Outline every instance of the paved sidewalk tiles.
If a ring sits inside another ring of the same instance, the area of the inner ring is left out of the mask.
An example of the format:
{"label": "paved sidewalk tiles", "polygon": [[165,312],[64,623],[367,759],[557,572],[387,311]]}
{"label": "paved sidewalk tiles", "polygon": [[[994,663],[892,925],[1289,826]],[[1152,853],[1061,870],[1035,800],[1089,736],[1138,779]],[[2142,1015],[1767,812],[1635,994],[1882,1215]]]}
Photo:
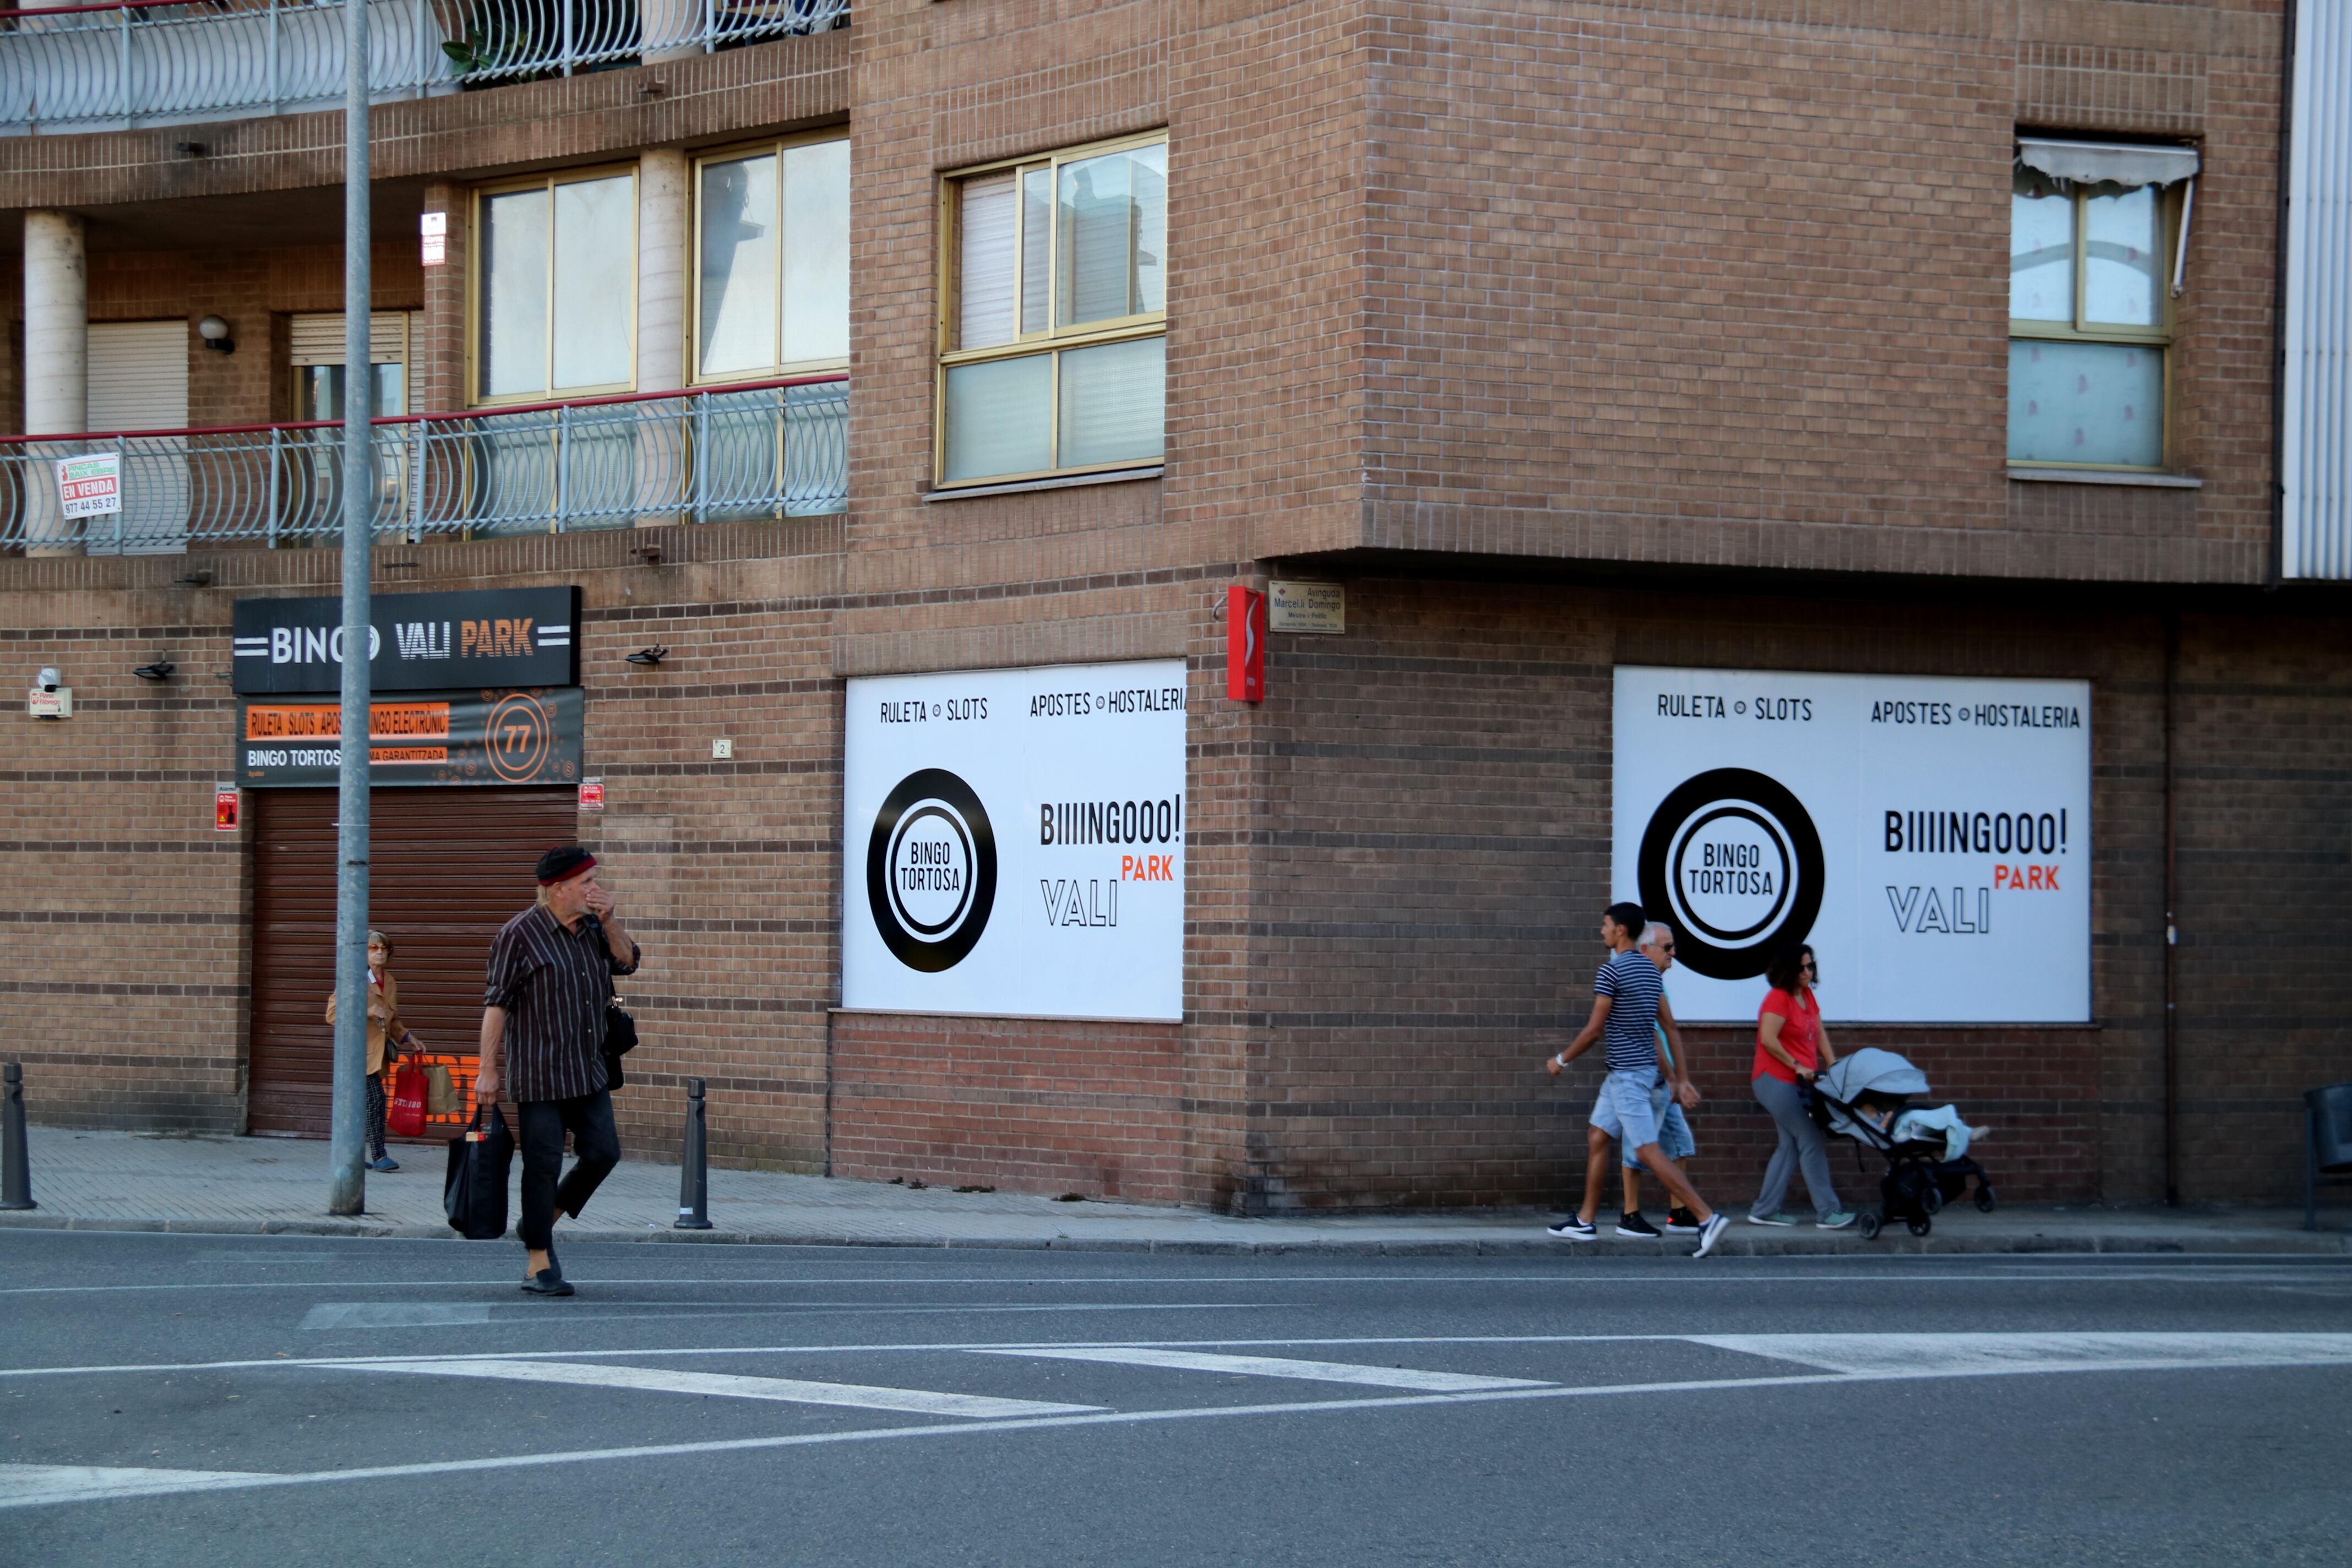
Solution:
{"label": "paved sidewalk tiles", "polygon": [[[1518,1255],[1569,1252],[1616,1257],[1675,1256],[1689,1250],[1687,1240],[1620,1241],[1569,1245],[1543,1234],[1549,1215],[1533,1210],[1311,1215],[1246,1219],[1165,1207],[927,1187],[715,1168],[709,1172],[710,1232],[677,1232],[678,1167],[625,1160],[599,1192],[584,1220],[565,1222],[563,1233],[583,1239],[1346,1255]],[[292,1233],[456,1239],[440,1210],[446,1152],[440,1145],[398,1145],[402,1172],[368,1174],[364,1217],[335,1219],[323,1214],[327,1151],[323,1142],[278,1139],[179,1137],[35,1127],[28,1135],[36,1212],[0,1214],[0,1227],[247,1234]],[[1735,1223],[1717,1255],[1772,1256],[1950,1253],[2198,1253],[2341,1255],[2352,1250],[2342,1211],[2324,1215],[2320,1232],[2303,1232],[2300,1211],[2116,1209],[2088,1206],[2005,1208],[1987,1216],[1962,1204],[1940,1216],[1926,1239],[1893,1227],[1874,1240],[1804,1226],[1768,1230]]]}

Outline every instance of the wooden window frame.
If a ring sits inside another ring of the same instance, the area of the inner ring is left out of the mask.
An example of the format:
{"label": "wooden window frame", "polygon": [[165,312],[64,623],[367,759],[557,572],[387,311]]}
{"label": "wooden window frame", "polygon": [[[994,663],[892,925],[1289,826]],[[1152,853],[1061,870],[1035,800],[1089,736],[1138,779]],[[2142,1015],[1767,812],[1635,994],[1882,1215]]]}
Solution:
{"label": "wooden window frame", "polygon": [[[783,153],[787,148],[850,139],[847,127],[835,126],[821,130],[716,148],[696,153],[691,161],[687,237],[687,306],[683,326],[689,385],[719,385],[849,368],[849,357],[777,363],[752,369],[705,374],[700,365],[700,301],[703,171],[707,165],[772,154],[777,158],[780,180]],[[774,287],[780,333],[782,320],[784,258],[781,235]],[[856,180],[852,167],[852,195],[854,203]]]}
{"label": "wooden window frame", "polygon": [[[471,226],[467,258],[465,368],[467,406],[484,408],[552,402],[635,392],[638,368],[637,303],[642,188],[640,165],[631,163],[553,171],[480,184],[469,192],[468,220]],[[481,338],[487,323],[483,311],[483,261],[487,250],[484,206],[493,197],[534,189],[546,189],[551,195],[546,333],[548,349],[547,379],[551,383],[555,342],[553,268],[556,261],[552,233],[552,191],[560,184],[584,183],[624,176],[630,180],[629,289],[626,312],[629,376],[617,382],[557,389],[552,384],[535,392],[488,395],[481,392]]]}
{"label": "wooden window frame", "polygon": [[2009,338],[2012,342],[2022,340],[2148,347],[2158,352],[2162,386],[2161,459],[2154,466],[2085,463],[2006,458],[2009,468],[2095,470],[2130,474],[2167,472],[2172,458],[2175,391],[2173,365],[2177,312],[2170,284],[2180,238],[2181,193],[2177,185],[2158,190],[2158,211],[2162,247],[2157,275],[2160,321],[2149,327],[2089,321],[2085,316],[2088,254],[2086,214],[2091,194],[2079,184],[2065,195],[2072,204],[2074,246],[2072,317],[2067,322],[2010,318]]}
{"label": "wooden window frame", "polygon": [[[1027,216],[1020,183],[1026,171],[1047,168],[1058,210],[1059,169],[1067,163],[1145,146],[1169,144],[1169,132],[1160,129],[952,170],[940,175],[938,191],[937,363],[935,368],[932,478],[936,489],[949,490],[1130,469],[1152,465],[1132,459],[1081,466],[1060,465],[1060,363],[1065,351],[1166,336],[1166,309],[1065,328],[1053,323],[1060,285],[1058,223],[1048,230],[1048,326],[1036,331],[1021,331],[1021,261]],[[945,480],[948,372],[966,364],[1041,356],[1049,358],[1050,450],[1056,461],[1046,468],[951,481]],[[1007,343],[967,351],[954,347],[961,308],[959,193],[964,182],[1004,172],[1013,173],[1015,338]]]}

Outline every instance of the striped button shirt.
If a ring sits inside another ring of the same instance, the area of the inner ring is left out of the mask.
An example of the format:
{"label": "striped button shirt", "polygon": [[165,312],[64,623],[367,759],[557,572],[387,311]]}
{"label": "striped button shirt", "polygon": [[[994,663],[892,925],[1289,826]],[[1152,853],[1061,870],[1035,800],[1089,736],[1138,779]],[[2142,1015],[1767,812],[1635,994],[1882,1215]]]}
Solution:
{"label": "striped button shirt", "polygon": [[507,1010],[504,1055],[507,1090],[517,1103],[577,1098],[605,1089],[607,1076],[601,1050],[613,976],[635,973],[642,954],[634,944],[626,964],[611,956],[599,921],[588,917],[568,930],[543,906],[536,906],[509,921],[493,939],[488,963],[483,1005]]}

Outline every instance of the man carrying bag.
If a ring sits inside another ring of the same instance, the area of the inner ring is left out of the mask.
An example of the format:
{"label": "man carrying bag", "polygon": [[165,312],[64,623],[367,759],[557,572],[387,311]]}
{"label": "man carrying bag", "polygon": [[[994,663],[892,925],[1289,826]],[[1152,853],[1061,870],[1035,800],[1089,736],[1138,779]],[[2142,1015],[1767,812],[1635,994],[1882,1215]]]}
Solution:
{"label": "man carrying bag", "polygon": [[[537,863],[537,905],[509,921],[493,941],[488,966],[477,1093],[478,1105],[494,1107],[500,1087],[509,1088],[517,1105],[523,1169],[519,1237],[530,1254],[522,1289],[538,1295],[572,1296],[551,1247],[552,1225],[564,1213],[576,1216],[619,1159],[605,1054],[613,977],[635,973],[642,954],[623,926],[614,896],[596,882],[593,856],[575,845],[550,849]],[[558,1184],[567,1131],[578,1158]]]}

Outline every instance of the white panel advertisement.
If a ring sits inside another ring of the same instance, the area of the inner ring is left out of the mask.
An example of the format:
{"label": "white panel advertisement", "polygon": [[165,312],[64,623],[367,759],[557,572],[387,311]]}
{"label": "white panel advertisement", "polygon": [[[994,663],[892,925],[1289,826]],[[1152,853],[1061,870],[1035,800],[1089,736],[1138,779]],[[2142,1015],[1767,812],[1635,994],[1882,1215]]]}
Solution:
{"label": "white panel advertisement", "polygon": [[845,775],[843,1006],[861,1010],[1181,1022],[1181,1017],[1186,667],[1176,660],[852,679],[848,683]]}
{"label": "white panel advertisement", "polygon": [[1761,975],[1774,952],[1802,940],[1817,950],[1824,1017],[1832,1022],[2081,1023],[2090,1020],[2090,691],[2088,683],[1619,667],[1614,684],[1613,898],[1638,901],[1677,931],[1677,967],[1667,984],[1676,1016],[1692,1021],[1752,1021],[1768,987]]}

